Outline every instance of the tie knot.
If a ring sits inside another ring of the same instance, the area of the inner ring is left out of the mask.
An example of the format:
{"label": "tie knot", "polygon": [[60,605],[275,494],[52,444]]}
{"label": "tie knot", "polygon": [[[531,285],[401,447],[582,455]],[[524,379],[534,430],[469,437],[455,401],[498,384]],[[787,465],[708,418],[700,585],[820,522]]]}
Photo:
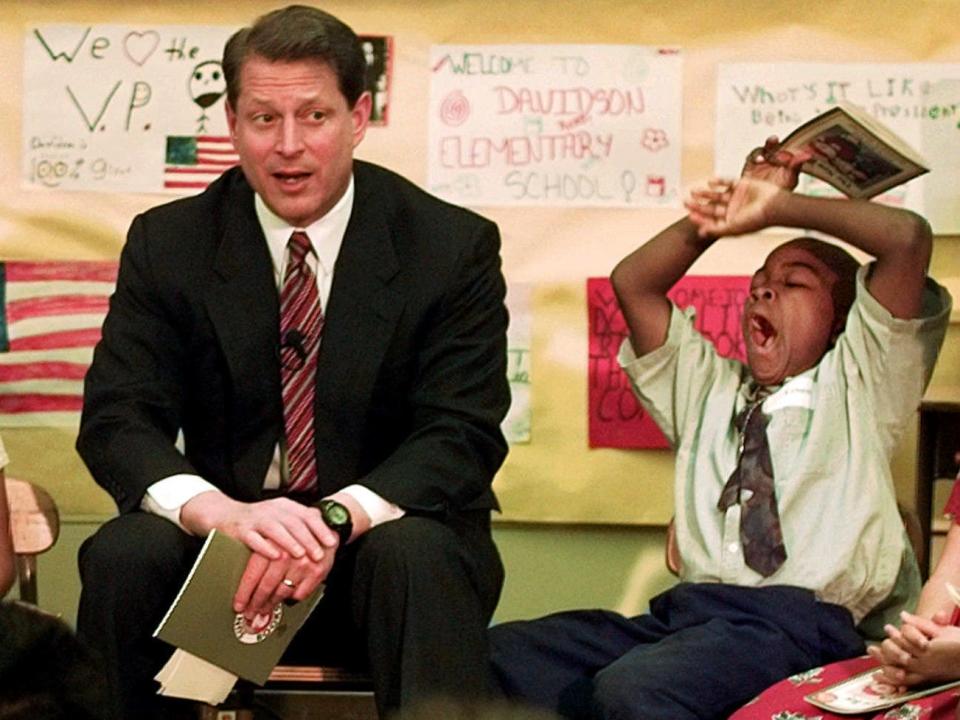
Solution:
{"label": "tie knot", "polygon": [[303,262],[305,258],[311,249],[311,244],[309,238],[305,232],[300,231],[296,231],[292,233],[288,243],[289,252],[291,261],[298,264]]}
{"label": "tie knot", "polygon": [[761,407],[764,401],[774,392],[776,388],[751,383],[746,393],[746,404],[735,417],[734,423],[738,431],[743,433],[749,421],[751,426],[755,426],[763,416]]}
{"label": "tie knot", "polygon": [[747,391],[747,395],[748,403],[761,402],[763,401],[775,392],[781,386],[771,386],[763,385],[753,382],[751,382]]}

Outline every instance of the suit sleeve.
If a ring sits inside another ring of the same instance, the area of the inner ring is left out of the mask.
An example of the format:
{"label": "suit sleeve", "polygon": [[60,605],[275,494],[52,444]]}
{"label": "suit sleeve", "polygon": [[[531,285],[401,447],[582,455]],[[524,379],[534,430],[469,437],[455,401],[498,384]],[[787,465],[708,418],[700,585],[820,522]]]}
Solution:
{"label": "suit sleeve", "polygon": [[138,508],[146,488],[157,480],[175,474],[196,472],[175,446],[182,400],[182,386],[179,376],[183,361],[182,348],[170,308],[164,306],[152,275],[145,221],[141,215],[132,224],[121,258],[116,290],[111,299],[102,334],[85,380],[84,399],[77,449],[95,479],[115,500],[122,513]]}
{"label": "suit sleeve", "polygon": [[495,507],[490,488],[494,475],[506,456],[507,446],[499,426],[511,402],[506,372],[506,333],[508,318],[504,303],[505,285],[499,261],[500,236],[494,223],[480,222],[457,261],[453,277],[431,317],[425,322],[416,365],[416,380],[409,398],[410,432],[396,450],[361,482],[386,499],[413,511],[442,512],[470,507]]}

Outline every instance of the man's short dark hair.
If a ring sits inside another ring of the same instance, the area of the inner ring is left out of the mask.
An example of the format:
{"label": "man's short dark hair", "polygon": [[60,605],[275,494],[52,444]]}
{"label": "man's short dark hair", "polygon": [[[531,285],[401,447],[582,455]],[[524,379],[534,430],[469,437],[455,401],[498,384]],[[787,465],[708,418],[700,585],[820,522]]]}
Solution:
{"label": "man's short dark hair", "polygon": [[0,720],[108,720],[112,718],[112,701],[107,695],[105,676],[91,654],[63,621],[32,606],[17,602],[3,601],[0,607]]}
{"label": "man's short dark hair", "polygon": [[240,92],[240,75],[243,63],[255,55],[271,62],[286,62],[313,60],[327,64],[337,76],[339,88],[351,109],[365,90],[366,61],[359,39],[350,27],[332,15],[317,8],[299,5],[293,5],[261,15],[251,26],[237,31],[225,44],[222,65],[227,87],[227,100],[234,109]]}

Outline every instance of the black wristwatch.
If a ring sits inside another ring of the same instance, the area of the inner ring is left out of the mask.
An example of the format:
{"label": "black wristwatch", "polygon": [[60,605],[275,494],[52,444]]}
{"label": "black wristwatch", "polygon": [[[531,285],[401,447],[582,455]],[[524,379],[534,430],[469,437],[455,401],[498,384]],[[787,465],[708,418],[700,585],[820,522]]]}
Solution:
{"label": "black wristwatch", "polygon": [[323,521],[328,527],[338,534],[341,545],[345,545],[350,538],[353,530],[353,525],[351,515],[347,507],[336,501],[328,498],[319,501],[318,506],[320,510]]}

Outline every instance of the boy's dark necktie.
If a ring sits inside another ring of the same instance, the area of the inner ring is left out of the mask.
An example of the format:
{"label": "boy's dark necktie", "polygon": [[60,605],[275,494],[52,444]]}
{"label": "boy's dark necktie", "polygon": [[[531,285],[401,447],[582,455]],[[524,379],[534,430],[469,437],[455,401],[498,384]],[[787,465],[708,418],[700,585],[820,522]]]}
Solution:
{"label": "boy's dark necktie", "polygon": [[294,232],[289,240],[287,265],[280,296],[281,377],[288,474],[286,492],[299,493],[312,491],[317,485],[316,452],[314,438],[314,409],[317,357],[323,322],[316,277],[305,259],[312,248],[309,239],[304,232]]}
{"label": "boy's dark necktie", "polygon": [[[762,411],[761,407],[766,394],[762,394],[745,407],[738,415],[735,422],[740,433],[741,443],[738,464],[723,488],[717,507],[724,512],[735,503],[741,502],[740,538],[746,565],[765,577],[772,575],[783,563],[787,556],[783,540],[773,480],[773,470],[766,430],[769,419]],[[751,491],[748,495],[741,501],[742,491]]]}

